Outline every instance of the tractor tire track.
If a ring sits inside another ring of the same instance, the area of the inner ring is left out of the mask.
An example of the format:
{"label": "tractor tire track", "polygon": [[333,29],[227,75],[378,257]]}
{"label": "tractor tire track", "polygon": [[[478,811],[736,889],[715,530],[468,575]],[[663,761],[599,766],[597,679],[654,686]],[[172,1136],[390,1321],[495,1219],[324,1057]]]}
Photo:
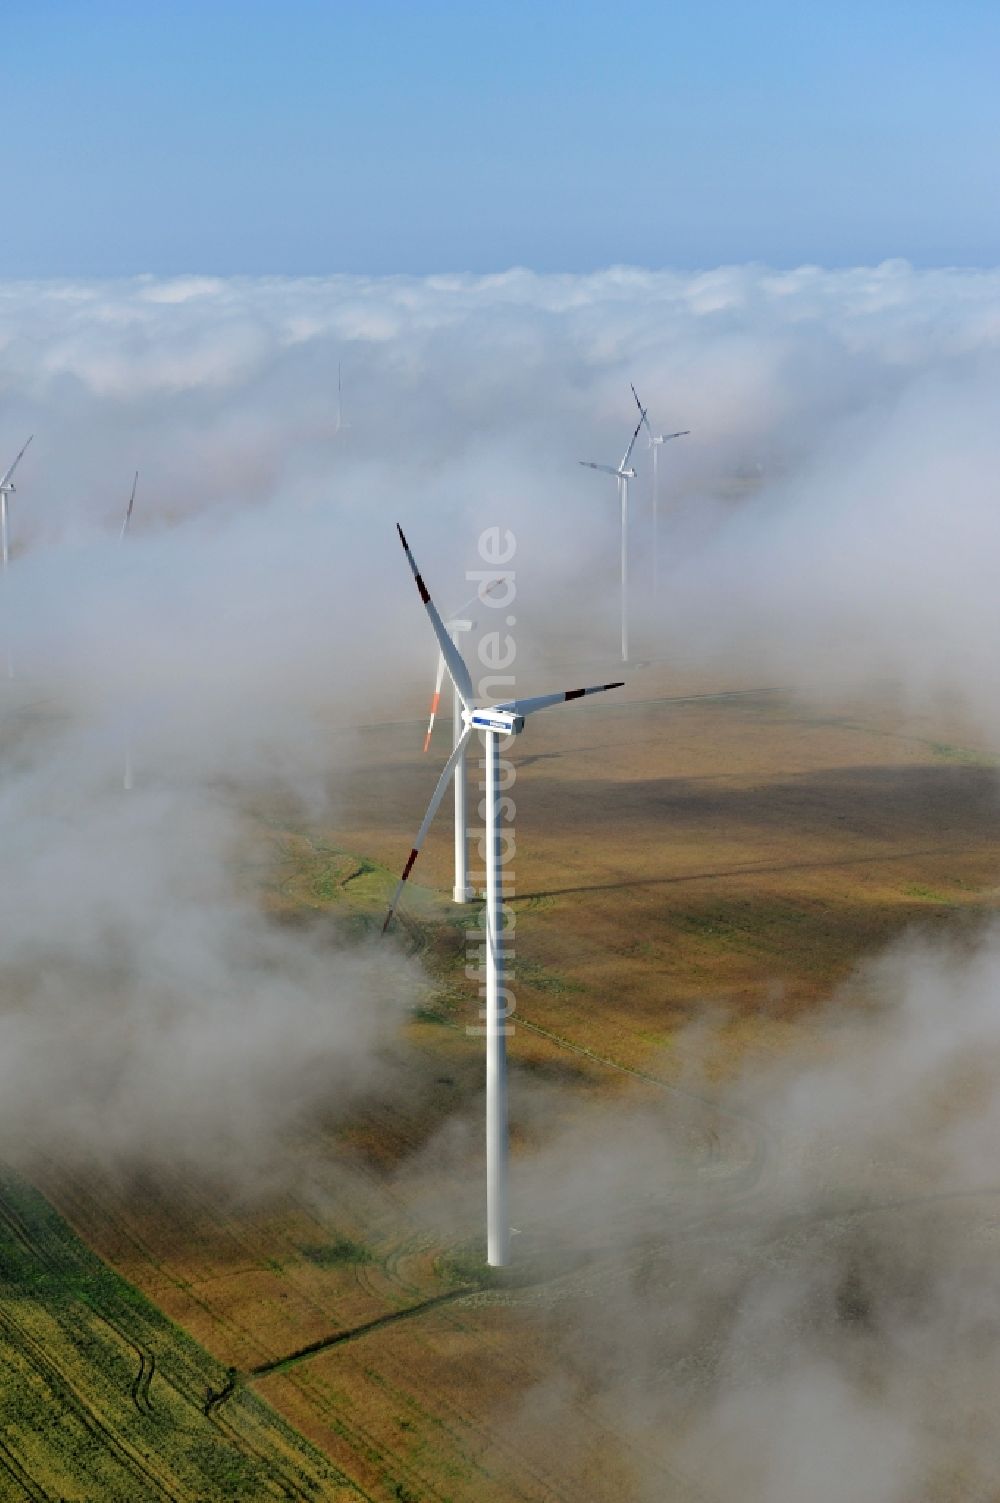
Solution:
{"label": "tractor tire track", "polygon": [[[279,1464],[276,1458],[258,1447],[233,1426],[219,1423],[214,1413],[208,1417],[236,1451],[253,1458],[282,1497],[306,1499],[315,1497]],[[153,1413],[150,1385],[157,1370],[154,1351],[145,1349],[124,1332],[117,1323],[84,1297],[89,1309],[138,1355],[140,1362],[139,1371],[131,1387],[131,1395],[139,1414]],[[32,1237],[16,1212],[0,1199],[0,1219],[6,1220],[26,1250],[53,1270],[59,1267],[58,1261]],[[109,1450],[129,1450],[125,1441],[118,1447],[113,1432],[80,1400],[92,1420],[89,1424],[86,1415],[78,1410],[81,1424],[100,1444],[102,1435]],[[184,1404],[197,1404],[189,1383],[181,1384],[164,1373],[161,1377]],[[171,1503],[182,1503],[151,1474],[145,1472]],[[235,1387],[235,1379],[224,1395],[227,1399]],[[143,1503],[151,1502],[151,1494],[142,1493]],[[0,1330],[5,1316],[0,1308]],[[344,1485],[350,1485],[349,1478],[343,1477]]]}
{"label": "tractor tire track", "polygon": [[147,1499],[160,1498],[169,1503],[182,1503],[153,1470],[147,1466],[133,1448],[103,1420],[59,1365],[44,1349],[41,1342],[5,1311],[0,1310],[0,1330],[4,1331],[14,1347],[24,1354],[60,1405],[74,1414],[99,1447],[114,1456],[122,1468],[143,1486],[153,1489],[144,1495]]}
{"label": "tractor tire track", "polygon": [[151,1396],[151,1384],[156,1372],[156,1360],[155,1351],[151,1348],[149,1352],[149,1360],[145,1375],[141,1380],[138,1387],[137,1401],[143,1405],[147,1412],[151,1413],[154,1407]]}
{"label": "tractor tire track", "polygon": [[134,1355],[138,1360],[138,1371],[130,1386],[130,1395],[137,1412],[142,1415],[152,1412],[153,1406],[149,1394],[149,1389],[155,1369],[155,1352],[145,1347],[105,1313],[96,1307],[90,1298],[83,1296],[84,1301],[95,1317],[111,1330],[126,1347],[130,1348]]}
{"label": "tractor tire track", "polygon": [[[115,1334],[124,1345],[132,1349],[139,1362],[139,1369],[130,1389],[132,1399],[139,1414],[151,1412],[153,1405],[148,1391],[155,1371],[155,1353],[145,1348],[105,1312],[97,1307],[92,1298],[87,1293],[81,1293],[80,1299],[94,1315]],[[39,1263],[54,1273],[60,1270],[60,1262],[49,1249],[32,1236],[20,1215],[4,1200],[0,1198],[0,1220],[9,1227],[22,1247]]]}
{"label": "tractor tire track", "polygon": [[50,1503],[50,1495],[43,1491],[28,1471],[17,1459],[4,1441],[0,1438],[0,1465],[13,1480],[20,1490],[20,1495],[32,1503]]}
{"label": "tractor tire track", "polygon": [[[217,1406],[209,1416],[211,1422],[220,1435],[236,1450],[255,1459],[272,1487],[284,1499],[299,1499],[314,1503],[318,1495],[315,1486],[311,1483],[306,1487],[282,1467],[273,1455],[266,1454],[220,1414]],[[324,1452],[319,1452],[325,1466],[332,1471],[338,1486],[349,1487],[369,1503],[367,1495]],[[234,1382],[234,1389],[238,1381],[238,1375]]]}
{"label": "tractor tire track", "polygon": [[148,1358],[146,1352],[141,1348],[137,1348],[139,1355],[139,1370],[131,1386],[130,1392],[133,1403],[140,1414],[151,1412],[153,1407],[149,1394],[149,1388],[155,1368],[155,1355],[151,1352]]}
{"label": "tractor tire track", "polygon": [[[213,1426],[237,1451],[256,1461],[278,1497],[315,1501],[317,1494],[288,1471],[278,1460],[278,1453],[270,1454],[258,1446],[238,1428],[225,1420],[219,1412],[221,1404],[211,1404],[208,1417]],[[123,1239],[139,1250],[147,1261],[171,1284],[182,1291],[223,1327],[250,1336],[250,1332],[230,1321],[223,1321],[195,1295],[189,1285],[174,1275],[132,1227],[105,1204],[102,1213]],[[202,1375],[192,1368],[186,1375],[190,1381],[183,1384],[162,1372],[159,1380],[169,1384],[182,1402],[204,1409],[204,1404],[192,1393],[192,1386]],[[368,1503],[367,1495],[327,1457],[322,1456],[323,1463],[334,1472],[339,1485],[352,1489]],[[140,1392],[144,1391],[147,1397],[155,1368],[155,1358],[150,1351]],[[60,1165],[50,1158],[50,1169],[57,1181],[61,1176]],[[232,1387],[226,1386],[225,1399],[230,1398],[238,1386],[239,1373]],[[21,1239],[26,1247],[33,1248],[32,1239],[26,1234]],[[141,1495],[144,1503],[153,1503],[149,1495]],[[4,1204],[0,1199],[0,1213]]]}

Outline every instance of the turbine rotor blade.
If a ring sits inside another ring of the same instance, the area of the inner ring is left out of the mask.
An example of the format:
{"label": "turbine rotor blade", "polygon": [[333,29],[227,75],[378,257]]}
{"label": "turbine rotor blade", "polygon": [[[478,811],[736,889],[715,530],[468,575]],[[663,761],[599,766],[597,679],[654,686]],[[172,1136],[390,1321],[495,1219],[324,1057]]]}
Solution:
{"label": "turbine rotor blade", "polygon": [[130,497],[122,526],[120,537],[124,539],[129,529],[131,519],[134,505],[138,476],[138,471],[136,471],[134,477],[133,484]]}
{"label": "turbine rotor blade", "polygon": [[580,465],[591,468],[598,471],[614,475],[619,475],[621,471],[616,467],[588,461],[577,461]]}
{"label": "turbine rotor blade", "polygon": [[525,716],[555,704],[573,700],[599,692],[603,692],[623,686],[624,680],[610,683],[505,702],[491,708],[512,713],[521,716]]}
{"label": "turbine rotor blade", "polygon": [[506,576],[500,576],[493,580],[483,589],[478,590],[466,601],[459,607],[451,612],[447,619],[449,624],[457,618],[463,617],[468,610],[487,596],[498,586],[504,582]]}
{"label": "turbine rotor blade", "polygon": [[652,431],[648,420],[647,411],[642,405],[635,388],[634,384],[630,383],[632,392],[641,415],[640,421],[646,428],[651,440],[653,438]]}
{"label": "turbine rotor blade", "polygon": [[623,471],[627,470],[629,461],[637,438],[646,416],[645,410],[640,408],[640,417],[622,461],[619,470]]}
{"label": "turbine rotor blade", "polygon": [[423,748],[425,754],[429,749],[435,718],[439,705],[445,665],[443,657],[439,652],[434,694],[431,703],[429,720]]}
{"label": "turbine rotor blade", "polygon": [[[429,721],[423,746],[424,754],[429,748],[436,714],[439,707],[445,664],[443,656],[439,652],[435,687],[430,709]],[[451,614],[448,621],[449,635],[454,627],[457,619],[462,617],[467,609],[478,602],[505,580],[502,576],[491,581],[484,590],[478,591]],[[475,628],[475,623],[463,622],[463,626]]]}
{"label": "turbine rotor blade", "polygon": [[659,442],[665,442],[681,436],[688,436],[692,430],[679,430],[679,431],[659,436]]}
{"label": "turbine rotor blade", "polygon": [[7,485],[28,447],[32,441],[34,435],[30,435],[12,463],[4,474],[0,480],[0,489]]}
{"label": "turbine rotor blade", "polygon": [[455,768],[472,734],[471,728],[467,727],[456,744],[439,778],[423,820],[395,891],[382,930],[383,935],[387,930],[399,901],[405,883],[409,876],[434,817],[441,803]]}
{"label": "turbine rotor blade", "polygon": [[469,671],[461,655],[446,629],[425,585],[401,527],[397,523],[397,529],[421,598],[429,617],[451,678],[466,709],[471,709],[475,695]]}

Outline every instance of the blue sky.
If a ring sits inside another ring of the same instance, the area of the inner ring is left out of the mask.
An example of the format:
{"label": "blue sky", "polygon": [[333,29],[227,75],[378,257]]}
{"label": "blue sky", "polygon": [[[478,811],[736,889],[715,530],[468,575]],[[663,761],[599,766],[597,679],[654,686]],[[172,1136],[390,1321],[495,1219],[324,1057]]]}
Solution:
{"label": "blue sky", "polygon": [[471,3],[311,0],[160,0],[3,0],[5,54],[0,172],[6,210],[0,247],[0,274],[11,276],[166,274],[491,271],[515,265],[581,271],[615,263],[686,267],[752,260],[840,265],[904,256],[918,264],[994,264],[1000,261],[1000,7],[988,0],[846,0],[836,7],[805,0],[701,0],[697,3]]}

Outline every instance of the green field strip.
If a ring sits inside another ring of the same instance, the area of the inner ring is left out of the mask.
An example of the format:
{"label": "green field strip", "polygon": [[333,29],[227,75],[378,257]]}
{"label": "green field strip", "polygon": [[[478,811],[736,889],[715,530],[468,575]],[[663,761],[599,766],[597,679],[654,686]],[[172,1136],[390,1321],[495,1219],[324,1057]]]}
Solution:
{"label": "green field strip", "polygon": [[[0,1498],[57,1499],[61,1503],[136,1503],[168,1498],[183,1503],[233,1503],[240,1500],[349,1498],[361,1495],[352,1483],[261,1399],[233,1379],[233,1375],[87,1248],[44,1198],[17,1175],[3,1170],[0,1174],[0,1410]],[[215,1413],[212,1399],[228,1387],[225,1420]]]}

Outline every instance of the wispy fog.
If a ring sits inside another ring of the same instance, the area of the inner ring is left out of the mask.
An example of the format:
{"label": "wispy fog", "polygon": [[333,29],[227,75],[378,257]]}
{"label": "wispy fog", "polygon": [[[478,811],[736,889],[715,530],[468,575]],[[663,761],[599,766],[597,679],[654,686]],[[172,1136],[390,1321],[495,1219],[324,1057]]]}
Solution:
{"label": "wispy fog", "polygon": [[544,1435],[578,1435],[583,1397],[604,1426],[636,1443],[638,1497],[690,1496],[761,1503],[856,1498],[878,1503],[992,1496],[1000,1458],[992,1407],[1000,1372],[1000,1289],[996,1265],[1000,1236],[1000,1178],[997,1174],[1000,942],[995,928],[971,943],[944,947],[908,940],[859,975],[809,1032],[809,1043],[770,1068],[757,1063],[722,1091],[705,1086],[700,1171],[696,1176],[698,1116],[689,1097],[608,1109],[558,1133],[521,1171],[515,1215],[545,1227],[533,1247],[554,1244],[570,1271],[552,1284],[546,1314],[554,1378],[528,1398],[513,1424],[520,1443],[538,1444],[538,1414],[545,1411]]}

